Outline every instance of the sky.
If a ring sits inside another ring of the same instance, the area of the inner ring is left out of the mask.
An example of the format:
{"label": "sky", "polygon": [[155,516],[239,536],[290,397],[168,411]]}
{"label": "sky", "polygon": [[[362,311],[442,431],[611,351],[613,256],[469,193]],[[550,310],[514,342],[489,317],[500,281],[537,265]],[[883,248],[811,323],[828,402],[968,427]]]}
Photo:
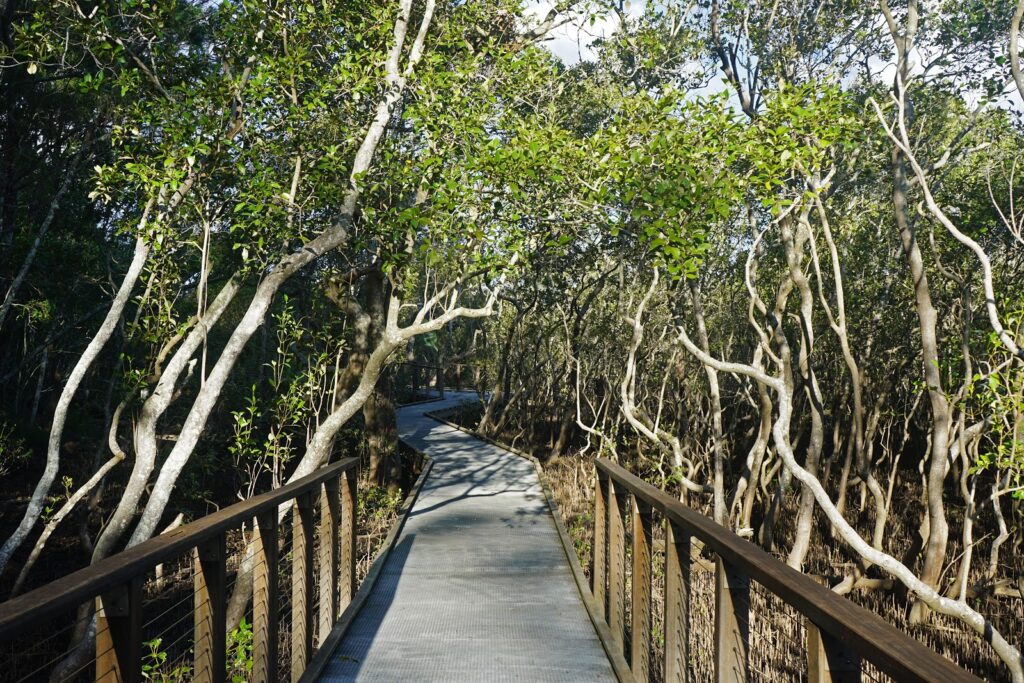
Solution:
{"label": "sky", "polygon": [[[552,32],[551,39],[545,42],[544,46],[568,65],[592,59],[595,55],[590,46],[595,39],[608,36],[614,31],[618,23],[614,16],[597,21],[592,27],[587,21],[583,26],[580,22],[563,25]],[[527,16],[535,18],[538,23],[554,5],[554,0],[540,0],[530,4],[527,8]],[[634,16],[640,13],[643,3],[637,2],[627,11]]]}
{"label": "sky", "polygon": [[[567,65],[593,59],[595,54],[591,46],[594,40],[612,34],[619,23],[613,14],[591,24],[587,21],[580,20],[560,26],[552,32],[550,39],[542,44]],[[738,107],[735,95],[718,72],[708,85],[693,92],[693,96],[704,96],[725,91],[730,91],[730,100]],[[1007,94],[997,102],[997,106],[1010,109],[1019,113],[1024,113],[1024,103],[1015,88],[1009,88]],[[539,22],[554,4],[556,0],[535,0],[527,6],[527,15]],[[874,57],[871,66],[877,78],[887,81],[891,80],[896,65],[883,63]],[[636,0],[626,3],[627,13],[635,17],[642,13],[646,4],[645,0]],[[964,96],[969,106],[974,107],[978,100],[978,93],[967,91]]]}
{"label": "sky", "polygon": [[[591,24],[588,20],[580,20],[560,26],[551,33],[551,38],[543,43],[544,47],[549,50],[567,65],[573,65],[581,61],[593,60],[596,55],[591,46],[595,40],[611,35],[618,26],[618,20],[613,13]],[[714,78],[705,86],[694,90],[691,94],[695,97],[705,96],[726,91],[730,91],[730,100],[736,99],[720,73],[716,71]],[[528,5],[526,15],[539,23],[554,4],[554,0],[538,0]],[[646,3],[642,0],[625,3],[627,14],[635,17],[643,13]],[[733,103],[738,108],[738,100]]]}

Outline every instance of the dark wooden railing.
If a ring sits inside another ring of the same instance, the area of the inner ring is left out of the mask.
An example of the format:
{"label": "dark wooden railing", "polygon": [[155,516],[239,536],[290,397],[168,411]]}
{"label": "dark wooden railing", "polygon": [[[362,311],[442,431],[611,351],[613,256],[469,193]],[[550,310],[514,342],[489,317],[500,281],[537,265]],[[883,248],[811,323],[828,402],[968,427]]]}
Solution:
{"label": "dark wooden railing", "polygon": [[[751,582],[758,584],[800,614],[805,621],[806,675],[811,683],[830,681],[861,681],[863,662],[901,682],[979,682],[974,676],[869,611],[835,593],[608,460],[598,459],[591,591],[594,601],[611,639],[612,655],[624,657],[635,681],[648,681],[651,666],[663,666],[664,680],[669,683],[694,680],[690,630],[691,572],[694,545],[698,542],[715,555],[713,665],[716,681],[745,681],[754,678],[750,669]],[[664,591],[664,662],[651,662],[651,573],[655,512],[665,521]],[[626,626],[626,552],[627,522],[632,531],[628,650]]]}
{"label": "dark wooden railing", "polygon": [[[314,652],[314,629],[322,642],[353,597],[356,586],[356,536],[357,458],[347,458],[280,488],[220,510],[193,523],[161,535],[0,605],[0,643],[10,644],[39,628],[76,611],[80,604],[96,602],[95,681],[133,683],[142,680],[144,651],[143,598],[146,577],[159,566],[192,554],[192,649],[194,661],[187,679],[197,681],[223,681],[226,677],[228,584],[227,580],[228,534],[251,524],[252,538],[246,545],[252,555],[253,600],[252,604],[251,681],[277,682],[280,670],[290,671],[292,681],[299,680]],[[279,622],[282,577],[290,580],[290,622],[284,635]],[[281,538],[278,521],[282,513],[291,515],[291,539]],[[278,661],[282,637],[288,647],[288,662]],[[36,669],[24,680],[45,680],[47,671]],[[290,541],[288,552],[279,557],[280,544]],[[314,569],[319,583],[315,593]]]}
{"label": "dark wooden railing", "polygon": [[408,374],[409,384],[414,392],[418,392],[421,388],[437,390],[443,394],[446,388],[452,388],[456,391],[462,391],[465,386],[473,387],[478,380],[481,366],[468,363],[455,362],[446,364],[442,367],[430,364],[425,364],[413,361],[405,361],[396,364],[395,368]]}

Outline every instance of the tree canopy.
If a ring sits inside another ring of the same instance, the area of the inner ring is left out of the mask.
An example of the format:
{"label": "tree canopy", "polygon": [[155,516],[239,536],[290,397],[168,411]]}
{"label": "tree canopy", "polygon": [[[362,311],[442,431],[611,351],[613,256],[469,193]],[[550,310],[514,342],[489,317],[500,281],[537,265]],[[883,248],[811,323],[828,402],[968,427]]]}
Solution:
{"label": "tree canopy", "polygon": [[[928,639],[937,620],[983,648],[964,660],[982,674],[1024,681],[1020,628],[1024,565],[1024,213],[1021,207],[1024,87],[1018,51],[1024,0],[765,1],[433,0],[271,2],[175,0],[6,0],[0,14],[0,385],[0,472],[13,483],[4,511],[0,585],[17,593],[28,585],[52,535],[79,535],[83,565],[150,538],[174,519],[294,481],[350,448],[362,449],[373,484],[394,490],[403,474],[394,438],[395,404],[412,399],[413,368],[431,366],[438,389],[468,366],[481,400],[471,427],[557,462],[609,456],[742,535],[860,600],[890,590],[906,609],[901,624]],[[579,61],[554,56],[569,39],[581,42]]]}

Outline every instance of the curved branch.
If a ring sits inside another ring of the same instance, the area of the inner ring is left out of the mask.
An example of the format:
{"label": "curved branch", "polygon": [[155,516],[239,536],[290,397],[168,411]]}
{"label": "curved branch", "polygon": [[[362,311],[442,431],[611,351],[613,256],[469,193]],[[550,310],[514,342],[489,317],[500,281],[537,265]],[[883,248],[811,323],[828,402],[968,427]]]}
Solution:
{"label": "curved branch", "polygon": [[897,125],[900,132],[898,136],[890,125],[886,123],[884,116],[878,103],[871,97],[870,100],[883,127],[892,141],[900,150],[911,165],[919,182],[929,211],[957,241],[970,249],[975,255],[982,268],[982,279],[986,302],[986,307],[991,327],[1005,347],[1015,356],[1024,361],[1024,352],[1001,323],[998,309],[995,298],[991,261],[984,249],[974,240],[959,230],[937,203],[929,187],[925,173],[911,149],[908,133],[906,127],[904,90],[900,88],[900,96],[894,98],[898,108]]}
{"label": "curved branch", "polygon": [[789,431],[792,413],[792,394],[783,379],[771,376],[749,365],[719,360],[709,355],[690,340],[685,328],[679,327],[679,339],[691,354],[720,371],[733,373],[752,378],[772,388],[778,397],[779,414],[773,426],[773,438],[777,452],[794,477],[812,491],[815,499],[830,522],[834,525],[845,542],[864,559],[878,566],[898,580],[933,610],[958,619],[987,640],[1000,658],[1009,667],[1014,683],[1024,683],[1024,661],[1020,652],[986,618],[963,601],[945,597],[919,579],[910,569],[893,557],[872,547],[839,512],[818,479],[798,464],[789,440]]}

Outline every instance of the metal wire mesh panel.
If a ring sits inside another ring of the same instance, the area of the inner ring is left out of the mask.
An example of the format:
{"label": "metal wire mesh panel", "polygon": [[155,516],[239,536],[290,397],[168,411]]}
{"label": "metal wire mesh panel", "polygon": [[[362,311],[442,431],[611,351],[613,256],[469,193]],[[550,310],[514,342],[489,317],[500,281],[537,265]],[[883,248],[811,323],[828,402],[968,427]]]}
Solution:
{"label": "metal wire mesh panel", "polygon": [[[339,493],[338,480],[345,478],[354,489],[355,459],[349,458],[283,487],[223,509],[0,605],[0,681],[30,681],[49,680],[118,682],[141,674],[144,679],[163,681],[210,680],[266,680],[268,671],[276,671],[281,681],[300,675],[337,617],[336,551],[340,520],[323,492]],[[326,514],[318,509],[322,500]]]}
{"label": "metal wire mesh panel", "polygon": [[751,603],[749,627],[750,640],[749,661],[750,680],[771,683],[786,681],[808,681],[805,619],[797,610],[756,582],[751,582]]}
{"label": "metal wire mesh panel", "polygon": [[695,563],[691,570],[690,581],[689,646],[691,671],[695,682],[712,680],[714,676],[714,635],[715,579],[714,574],[705,564]]}

